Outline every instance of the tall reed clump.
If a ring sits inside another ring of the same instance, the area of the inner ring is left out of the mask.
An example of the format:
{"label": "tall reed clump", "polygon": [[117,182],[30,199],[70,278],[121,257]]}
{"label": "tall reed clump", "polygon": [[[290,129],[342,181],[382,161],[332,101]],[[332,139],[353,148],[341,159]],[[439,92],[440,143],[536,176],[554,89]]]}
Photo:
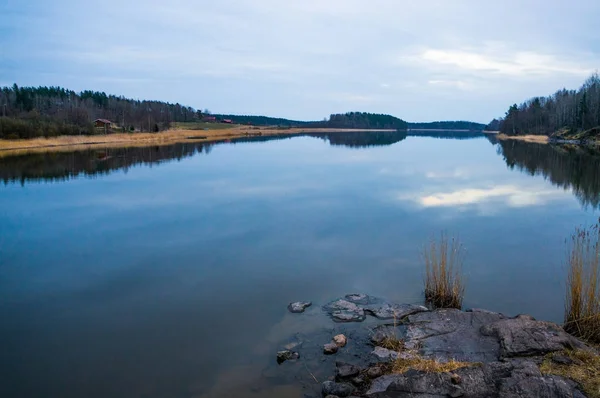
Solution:
{"label": "tall reed clump", "polygon": [[465,289],[463,278],[462,269],[464,253],[463,247],[458,239],[453,237],[449,239],[446,233],[442,233],[438,243],[434,238],[423,249],[423,257],[426,269],[425,282],[425,296],[426,302],[436,308],[461,308]]}
{"label": "tall reed clump", "polygon": [[581,227],[577,228],[568,245],[568,274],[566,294],[564,329],[571,334],[593,343],[600,343],[600,218],[597,224],[588,228]]}

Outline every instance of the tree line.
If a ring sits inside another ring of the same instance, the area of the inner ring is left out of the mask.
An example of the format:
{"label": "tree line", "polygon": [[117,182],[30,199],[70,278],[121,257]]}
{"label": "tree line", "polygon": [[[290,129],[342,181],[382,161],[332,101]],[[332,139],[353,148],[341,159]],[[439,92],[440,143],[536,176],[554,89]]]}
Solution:
{"label": "tree line", "polygon": [[0,138],[30,138],[44,136],[91,134],[97,133],[92,122],[97,119],[107,119],[119,126],[117,131],[139,131],[156,132],[170,128],[171,122],[190,122],[202,118],[202,112],[193,108],[161,101],[145,101],[129,99],[122,96],[108,95],[103,92],[86,90],[79,93],[59,87],[20,87],[15,84],[13,86],[0,88]]}
{"label": "tree line", "polygon": [[483,130],[486,126],[484,124],[466,121],[434,121],[436,122],[413,123],[408,123],[408,129],[419,129],[452,130],[462,130],[479,131]]}
{"label": "tree line", "polygon": [[502,119],[494,119],[486,128],[490,130],[496,130],[509,135],[520,135],[524,134],[541,135],[551,135],[562,131],[562,135],[591,130],[593,131],[600,127],[600,78],[597,73],[593,73],[578,90],[561,89],[549,97],[534,97],[519,105],[513,104]]}

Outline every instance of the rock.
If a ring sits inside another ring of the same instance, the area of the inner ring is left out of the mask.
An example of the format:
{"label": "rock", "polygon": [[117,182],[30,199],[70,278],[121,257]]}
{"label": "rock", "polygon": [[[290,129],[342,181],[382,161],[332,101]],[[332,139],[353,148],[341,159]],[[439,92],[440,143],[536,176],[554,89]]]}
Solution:
{"label": "rock", "polygon": [[338,349],[338,346],[334,343],[328,343],[323,346],[323,350],[324,354],[329,355],[331,355],[337,353]]}
{"label": "rock", "polygon": [[301,341],[293,341],[283,346],[284,349],[287,350],[293,350],[301,346],[304,343]]}
{"label": "rock", "polygon": [[326,381],[322,383],[322,393],[324,396],[331,395],[342,397],[347,397],[355,391],[355,387],[351,384],[347,383],[338,383],[330,381]]}
{"label": "rock", "polygon": [[362,322],[365,318],[365,314],[363,309],[355,304],[349,301],[343,299],[339,299],[330,303],[323,308],[328,312],[334,321],[341,322]]}
{"label": "rock", "polygon": [[373,366],[373,367],[368,368],[366,373],[369,378],[374,379],[380,377],[383,373],[383,371],[381,367],[377,366]]}
{"label": "rock", "polygon": [[399,320],[409,315],[421,312],[429,311],[428,308],[420,305],[404,304],[395,304],[385,303],[379,306],[369,306],[364,308],[365,311],[379,319],[385,320],[390,319],[394,319]]}
{"label": "rock", "polygon": [[287,360],[295,360],[299,358],[299,353],[288,350],[277,351],[277,362],[280,364],[286,361]]}
{"label": "rock", "polygon": [[377,362],[390,362],[397,359],[399,354],[395,351],[390,350],[382,347],[375,347],[371,354],[372,358]]}
{"label": "rock", "polygon": [[334,395],[328,395],[324,398],[340,398],[338,396]]}
{"label": "rock", "polygon": [[363,304],[363,305],[371,303],[371,299],[368,295],[364,294],[349,294],[345,296],[345,299],[353,303],[358,304]]}
{"label": "rock", "polygon": [[557,376],[541,376],[539,377],[531,377],[513,380],[509,379],[502,382],[498,396],[500,398],[529,397],[567,398],[583,398],[586,396],[578,390],[576,385],[573,381]]}
{"label": "rock", "polygon": [[409,316],[406,332],[405,348],[410,349],[418,348],[421,355],[426,356],[434,356],[437,360],[446,361],[453,359],[466,362],[486,362],[497,361],[500,355],[500,345],[496,337],[483,335],[480,330],[485,325],[504,319],[501,314],[492,313],[468,312],[452,309],[444,309],[435,311],[418,313]]}
{"label": "rock", "polygon": [[369,397],[445,397],[463,397],[467,398],[486,397],[501,397],[505,398],[530,397],[565,398],[580,398],[584,396],[577,390],[575,383],[557,376],[526,376],[522,370],[530,365],[524,365],[524,362],[518,363],[518,367],[497,362],[484,366],[461,368],[452,373],[429,373],[410,370],[403,374],[382,376],[374,380],[370,388],[365,395]]}
{"label": "rock", "polygon": [[338,347],[342,347],[346,346],[347,342],[347,340],[346,336],[342,334],[339,334],[335,336],[334,335],[333,339],[335,343]]}
{"label": "rock", "polygon": [[288,305],[288,310],[293,313],[300,313],[304,312],[306,308],[311,306],[313,302],[293,302]]}
{"label": "rock", "polygon": [[588,349],[586,345],[572,336],[568,334],[560,327],[553,323],[540,321],[536,321],[533,317],[525,315],[520,315],[514,318],[505,319],[485,325],[481,327],[481,333],[486,336],[493,336],[499,339],[500,343],[502,357],[530,356],[546,354],[550,352],[559,351],[566,349]]}
{"label": "rock", "polygon": [[336,379],[342,379],[351,378],[360,375],[360,368],[356,366],[347,363],[341,362],[336,362]]}
{"label": "rock", "polygon": [[386,339],[391,338],[397,338],[397,329],[386,325],[382,325],[375,328],[371,337],[371,342],[376,345],[381,345]]}
{"label": "rock", "polygon": [[373,380],[369,389],[365,394],[367,396],[374,396],[377,394],[384,393],[388,388],[396,379],[400,377],[404,377],[405,376],[394,374],[389,375],[385,375],[377,378]]}
{"label": "rock", "polygon": [[351,380],[352,384],[357,387],[360,387],[366,384],[366,379],[362,376],[357,376]]}

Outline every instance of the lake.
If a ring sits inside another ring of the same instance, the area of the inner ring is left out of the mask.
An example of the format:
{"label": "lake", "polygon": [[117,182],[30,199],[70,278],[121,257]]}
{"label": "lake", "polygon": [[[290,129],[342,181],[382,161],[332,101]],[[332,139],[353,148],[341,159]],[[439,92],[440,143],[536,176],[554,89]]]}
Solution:
{"label": "lake", "polygon": [[[212,144],[191,143],[149,148],[107,149],[0,157],[0,352],[0,396],[5,397],[304,397],[312,378],[300,365],[275,363],[275,352],[295,333],[331,332],[320,306],[347,293],[362,292],[404,303],[422,303],[423,269],[420,250],[429,240],[444,231],[459,237],[466,250],[464,269],[467,285],[464,306],[485,308],[511,315],[527,312],[539,319],[562,322],[565,278],[565,241],[578,225],[594,223],[600,215],[600,154],[592,149],[496,141],[495,137],[478,133],[380,133],[341,133],[255,138]],[[290,314],[285,307],[290,301],[311,300],[314,304],[303,314]]]}

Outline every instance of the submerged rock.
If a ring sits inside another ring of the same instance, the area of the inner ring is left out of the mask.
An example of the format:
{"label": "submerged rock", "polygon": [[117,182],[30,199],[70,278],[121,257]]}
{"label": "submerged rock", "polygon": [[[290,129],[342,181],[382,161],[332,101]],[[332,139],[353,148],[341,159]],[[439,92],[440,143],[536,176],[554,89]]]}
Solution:
{"label": "submerged rock", "polygon": [[325,381],[322,385],[322,394],[325,396],[329,395],[333,395],[339,397],[347,397],[351,395],[355,391],[355,387],[349,383],[338,383],[331,381]]}
{"label": "submerged rock", "polygon": [[323,346],[323,350],[324,354],[329,355],[331,355],[337,353],[338,349],[338,346],[334,343],[328,343]]}
{"label": "submerged rock", "polygon": [[339,299],[330,303],[325,306],[326,311],[328,312],[334,321],[341,322],[360,322],[364,321],[365,317],[365,313],[363,309],[357,305],[349,301],[343,299]]}
{"label": "submerged rock", "polygon": [[310,302],[294,302],[289,304],[288,306],[288,310],[293,313],[300,313],[304,312],[306,308],[311,306],[312,302],[308,301]]}
{"label": "submerged rock", "polygon": [[359,375],[361,370],[359,367],[346,363],[337,361],[336,364],[336,379],[342,379],[351,378]]}
{"label": "submerged rock", "polygon": [[345,296],[344,295],[345,299],[351,302],[356,304],[360,304],[364,305],[368,304],[372,301],[371,297],[365,294],[356,293],[354,294],[349,294]]}
{"label": "submerged rock", "polygon": [[286,361],[287,360],[294,360],[299,359],[299,354],[296,352],[288,350],[277,351],[277,362],[280,364]]}
{"label": "submerged rock", "polygon": [[409,315],[421,312],[429,311],[428,308],[420,305],[406,304],[395,304],[385,303],[378,306],[373,306],[365,307],[364,311],[368,313],[379,319],[385,320],[390,319],[395,319],[399,320]]}

